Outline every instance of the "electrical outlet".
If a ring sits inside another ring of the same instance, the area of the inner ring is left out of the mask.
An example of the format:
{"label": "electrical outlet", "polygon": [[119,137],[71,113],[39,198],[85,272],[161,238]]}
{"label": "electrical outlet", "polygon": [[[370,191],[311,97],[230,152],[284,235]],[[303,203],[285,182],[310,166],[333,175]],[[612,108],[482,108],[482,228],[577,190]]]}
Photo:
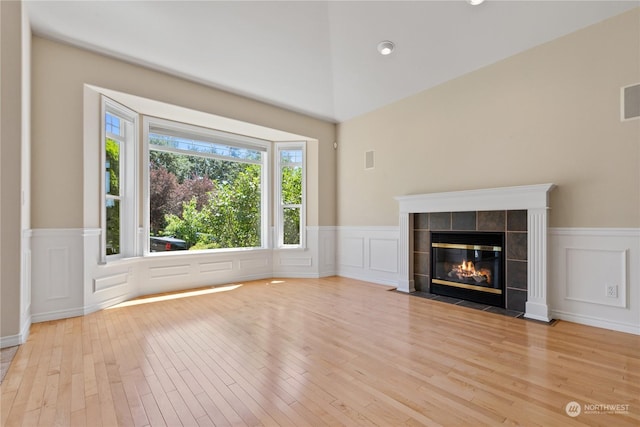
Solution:
{"label": "electrical outlet", "polygon": [[606,288],[607,297],[613,298],[617,298],[617,286],[615,285],[607,285]]}

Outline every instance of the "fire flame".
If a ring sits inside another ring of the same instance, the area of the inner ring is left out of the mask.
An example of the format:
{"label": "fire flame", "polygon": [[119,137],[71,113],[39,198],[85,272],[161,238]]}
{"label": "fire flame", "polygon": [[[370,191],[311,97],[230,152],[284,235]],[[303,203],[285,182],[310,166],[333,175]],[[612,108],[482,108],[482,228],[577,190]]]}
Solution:
{"label": "fire flame", "polygon": [[463,261],[459,268],[460,268],[463,272],[472,274],[475,273],[475,269],[473,264],[471,261],[465,262],[467,261]]}
{"label": "fire flame", "polygon": [[450,274],[456,275],[460,279],[472,279],[478,282],[487,282],[489,285],[491,282],[491,270],[483,268],[476,270],[473,262],[469,261],[463,260],[461,264],[454,266]]}

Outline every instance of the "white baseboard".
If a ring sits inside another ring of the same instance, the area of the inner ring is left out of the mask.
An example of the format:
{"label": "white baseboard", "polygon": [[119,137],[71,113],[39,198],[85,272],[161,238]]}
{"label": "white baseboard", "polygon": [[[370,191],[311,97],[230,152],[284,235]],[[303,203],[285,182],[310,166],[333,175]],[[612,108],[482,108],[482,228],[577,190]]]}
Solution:
{"label": "white baseboard", "polygon": [[125,295],[106,300],[99,303],[83,306],[83,315],[89,314],[118,304],[131,299],[129,296]]}
{"label": "white baseboard", "polygon": [[605,319],[583,314],[570,313],[557,310],[551,310],[551,318],[586,325],[611,330],[616,331],[638,335],[640,335],[640,325],[613,321],[609,319]]}
{"label": "white baseboard", "polygon": [[385,286],[389,286],[397,288],[398,284],[397,280],[393,280],[383,279],[370,274],[361,274],[361,275],[349,273],[342,273],[337,276],[369,282],[378,285]]}
{"label": "white baseboard", "polygon": [[40,313],[32,315],[32,319],[33,323],[36,323],[62,319],[75,317],[82,316],[86,314],[85,307],[77,307],[75,308],[45,312]]}
{"label": "white baseboard", "polygon": [[0,337],[0,348],[4,348],[11,347],[19,345],[23,343],[21,334],[16,334],[18,335],[13,335],[4,337]]}

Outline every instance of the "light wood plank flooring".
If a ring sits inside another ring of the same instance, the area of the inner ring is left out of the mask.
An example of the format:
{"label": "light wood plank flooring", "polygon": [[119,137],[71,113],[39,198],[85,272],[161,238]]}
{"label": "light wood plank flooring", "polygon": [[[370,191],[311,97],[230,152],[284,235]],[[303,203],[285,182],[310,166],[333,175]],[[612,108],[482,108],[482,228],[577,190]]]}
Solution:
{"label": "light wood plank flooring", "polygon": [[[109,309],[78,318],[34,324],[28,342],[21,346],[1,387],[1,426],[117,426],[241,425],[290,426],[408,426],[429,425],[460,426],[501,425],[549,426],[640,426],[640,337],[560,321],[551,326],[391,292],[387,288],[348,279],[334,277],[323,279],[299,279],[265,280],[183,294],[174,299],[140,299],[132,305]],[[564,407],[573,400],[581,405],[621,405],[622,413],[608,414],[604,407],[587,406],[593,411],[569,418]]]}

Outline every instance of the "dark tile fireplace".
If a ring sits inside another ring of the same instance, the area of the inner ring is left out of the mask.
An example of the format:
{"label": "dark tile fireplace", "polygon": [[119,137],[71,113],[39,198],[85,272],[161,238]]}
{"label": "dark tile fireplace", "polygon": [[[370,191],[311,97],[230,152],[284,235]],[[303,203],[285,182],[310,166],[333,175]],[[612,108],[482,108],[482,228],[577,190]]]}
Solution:
{"label": "dark tile fireplace", "polygon": [[416,290],[499,307],[518,312],[524,312],[527,299],[527,210],[503,210],[501,211],[481,211],[418,213],[414,214],[413,241],[413,270]]}

